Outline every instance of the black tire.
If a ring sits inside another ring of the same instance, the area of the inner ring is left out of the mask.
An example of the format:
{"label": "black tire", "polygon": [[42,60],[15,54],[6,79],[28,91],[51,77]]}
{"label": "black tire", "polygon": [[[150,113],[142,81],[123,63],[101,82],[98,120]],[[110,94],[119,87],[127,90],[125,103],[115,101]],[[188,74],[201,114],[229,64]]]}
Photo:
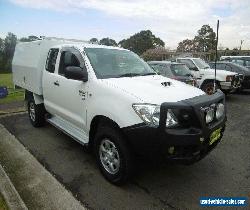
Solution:
{"label": "black tire", "polygon": [[[201,88],[206,94],[211,95],[213,94],[214,84],[214,82],[210,81],[212,82],[207,82],[201,86],[203,87]],[[217,83],[216,85],[216,89],[219,89],[219,87]]]}
{"label": "black tire", "polygon": [[[94,143],[94,150],[99,168],[102,174],[107,180],[113,184],[118,185],[124,184],[124,183],[128,181],[131,176],[133,169],[132,153],[129,149],[123,136],[119,130],[119,129],[112,125],[113,124],[105,123],[107,124],[102,124],[98,126],[97,132],[95,136]],[[103,153],[99,151],[101,150],[101,146],[107,140],[114,144],[115,148],[115,152],[118,152],[119,158],[119,167],[116,168],[117,172],[113,173],[109,172],[107,168],[111,164],[106,164],[106,169],[102,160],[105,158],[100,159]]]}
{"label": "black tire", "polygon": [[44,125],[45,123],[45,109],[43,104],[35,104],[35,101],[32,99],[31,98],[28,102],[28,111],[29,117],[31,124],[35,127],[40,127]]}

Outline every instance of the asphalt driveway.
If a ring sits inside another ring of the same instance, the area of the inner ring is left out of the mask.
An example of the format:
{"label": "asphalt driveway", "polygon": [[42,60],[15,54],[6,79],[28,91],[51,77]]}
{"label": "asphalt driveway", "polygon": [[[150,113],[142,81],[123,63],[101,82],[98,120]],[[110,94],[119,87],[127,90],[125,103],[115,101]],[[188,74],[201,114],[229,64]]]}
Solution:
{"label": "asphalt driveway", "polygon": [[163,162],[149,161],[138,161],[137,168],[137,172],[131,182],[126,185],[121,187],[117,187],[110,184],[101,176],[95,163],[94,156],[85,151],[85,148],[55,128],[48,124],[44,127],[39,129],[33,128],[29,122],[27,115],[17,115],[0,119],[0,121],[40,162],[86,206],[90,209],[200,209],[199,198],[202,196],[246,196],[250,197],[250,92],[238,95],[234,94],[227,97],[228,119],[226,131],[222,141],[214,151],[201,161],[191,166],[175,165]]}

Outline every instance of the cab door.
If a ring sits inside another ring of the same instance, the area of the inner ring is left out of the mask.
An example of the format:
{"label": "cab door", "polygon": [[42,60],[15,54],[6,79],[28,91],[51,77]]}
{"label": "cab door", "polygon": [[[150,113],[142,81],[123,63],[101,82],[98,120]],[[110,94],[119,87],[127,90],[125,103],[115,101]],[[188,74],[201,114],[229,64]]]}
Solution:
{"label": "cab door", "polygon": [[86,103],[88,87],[88,82],[85,82],[73,79],[67,79],[65,76],[65,69],[69,66],[81,67],[83,70],[85,66],[84,60],[79,50],[75,48],[71,47],[62,48],[60,52],[57,71],[56,70],[55,76],[52,81],[51,79],[49,84],[53,86],[46,95],[46,100],[50,102],[50,109],[54,115],[58,116],[69,122],[80,129],[86,130],[86,116],[87,110]]}

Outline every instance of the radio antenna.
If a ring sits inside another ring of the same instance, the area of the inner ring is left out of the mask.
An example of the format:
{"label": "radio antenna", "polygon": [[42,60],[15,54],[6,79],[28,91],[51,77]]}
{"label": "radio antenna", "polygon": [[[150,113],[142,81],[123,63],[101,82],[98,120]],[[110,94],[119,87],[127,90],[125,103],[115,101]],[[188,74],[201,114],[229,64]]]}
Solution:
{"label": "radio antenna", "polygon": [[217,20],[217,27],[216,42],[215,57],[215,70],[214,85],[214,91],[213,91],[215,94],[216,90],[216,80],[217,66],[218,51],[217,49],[218,47],[218,41],[219,35],[218,37],[219,25],[219,20]]}

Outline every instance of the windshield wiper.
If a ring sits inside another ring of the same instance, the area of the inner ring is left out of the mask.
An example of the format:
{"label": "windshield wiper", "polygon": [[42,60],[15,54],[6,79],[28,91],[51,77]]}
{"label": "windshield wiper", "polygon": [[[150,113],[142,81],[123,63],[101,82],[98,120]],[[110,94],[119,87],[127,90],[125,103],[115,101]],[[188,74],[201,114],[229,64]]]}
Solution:
{"label": "windshield wiper", "polygon": [[146,73],[142,74],[138,73],[128,73],[119,75],[118,77],[129,77],[140,76],[155,75],[157,74],[153,72],[149,72],[151,73]]}
{"label": "windshield wiper", "polygon": [[156,75],[156,73],[152,72],[149,73],[141,74],[141,76],[154,75]]}
{"label": "windshield wiper", "polygon": [[139,76],[142,74],[136,73],[125,73],[127,74],[122,74],[117,77],[130,77]]}

